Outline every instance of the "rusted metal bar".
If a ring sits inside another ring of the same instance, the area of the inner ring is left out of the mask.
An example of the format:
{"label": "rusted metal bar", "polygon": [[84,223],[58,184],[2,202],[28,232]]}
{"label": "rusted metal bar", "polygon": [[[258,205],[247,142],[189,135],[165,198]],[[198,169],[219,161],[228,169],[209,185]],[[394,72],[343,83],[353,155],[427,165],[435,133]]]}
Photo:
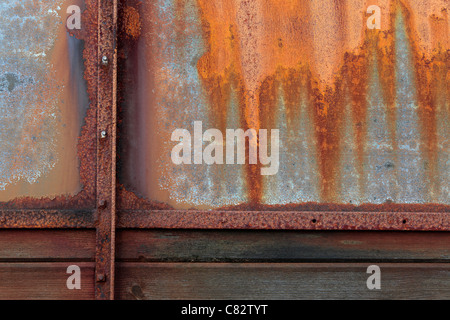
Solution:
{"label": "rusted metal bar", "polygon": [[99,0],[98,5],[98,37],[99,41],[98,52],[98,84],[97,129],[97,218],[98,218],[96,247],[95,294],[96,299],[114,299],[114,268],[115,246],[115,199],[116,177],[116,103],[115,99],[116,85],[116,69],[117,65],[116,46],[117,1]]}
{"label": "rusted metal bar", "polygon": [[125,210],[118,213],[117,228],[147,228],[190,229],[228,229],[303,230],[383,230],[450,231],[450,213],[444,212],[330,212],[265,211],[199,211],[177,210],[157,210],[153,211],[143,210]]}
{"label": "rusted metal bar", "polygon": [[[96,59],[97,47],[97,9],[94,13],[91,8],[98,8],[97,0],[29,1],[1,1],[0,8],[0,192],[0,210],[35,209],[36,215],[41,210],[94,209],[95,205],[96,171],[96,158],[95,147],[97,74],[90,63]],[[71,15],[70,6],[82,9],[80,27],[70,28],[67,20]],[[33,21],[26,24],[22,21]]]}
{"label": "rusted metal bar", "polygon": [[[310,230],[400,230],[433,231],[450,231],[450,213],[442,212],[359,212],[313,211],[201,211],[175,210],[119,210],[117,227],[125,229],[131,228],[148,229],[160,228],[199,229],[283,229]],[[0,229],[60,229],[71,228],[88,229],[95,228],[96,212],[80,210],[3,210],[0,214]]]}
{"label": "rusted metal bar", "polygon": [[30,228],[43,229],[84,228],[95,228],[95,212],[87,210],[0,210],[0,229],[32,229]]}

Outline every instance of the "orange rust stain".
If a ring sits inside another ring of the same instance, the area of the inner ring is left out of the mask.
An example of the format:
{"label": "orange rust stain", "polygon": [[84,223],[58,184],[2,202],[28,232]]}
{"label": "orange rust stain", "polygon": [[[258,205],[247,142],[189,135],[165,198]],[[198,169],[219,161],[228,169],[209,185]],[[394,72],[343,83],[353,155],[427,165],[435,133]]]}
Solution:
{"label": "orange rust stain", "polygon": [[405,17],[407,36],[413,52],[413,60],[416,79],[416,84],[419,108],[418,112],[421,125],[421,151],[425,155],[427,175],[429,179],[427,182],[427,188],[433,200],[439,188],[438,180],[437,159],[438,140],[437,121],[436,117],[437,109],[438,92],[445,92],[445,87],[448,82],[445,78],[449,71],[449,50],[448,28],[449,30],[447,11],[446,7],[441,9],[442,16],[439,17],[434,14],[430,15],[429,20],[431,38],[429,42],[432,46],[432,54],[425,54],[420,46],[422,42],[416,26],[421,24],[415,21],[413,5],[399,0],[397,4],[400,7]]}
{"label": "orange rust stain", "polygon": [[[396,140],[394,42],[395,14],[399,6],[405,18],[406,29],[413,52],[416,75],[425,150],[429,165],[429,175],[435,176],[436,148],[436,125],[433,89],[435,81],[445,82],[445,76],[448,42],[448,18],[446,9],[442,9],[442,17],[430,16],[431,32],[417,29],[416,25],[423,25],[423,21],[415,22],[411,14],[416,10],[430,12],[414,2],[413,9],[401,1],[375,1],[382,9],[383,30],[368,30],[365,25],[368,15],[361,1],[346,1],[338,5],[330,1],[321,2],[297,1],[223,1],[219,3],[199,0],[203,26],[209,51],[199,60],[198,69],[208,91],[212,108],[213,118],[218,119],[220,128],[224,128],[231,83],[240,88],[240,105],[243,125],[247,128],[271,128],[275,126],[274,117],[277,107],[278,86],[282,87],[286,100],[287,126],[294,125],[299,97],[299,81],[307,82],[308,92],[313,108],[319,151],[319,163],[322,188],[321,199],[326,202],[339,201],[336,193],[339,173],[336,167],[342,142],[339,136],[344,104],[350,100],[356,136],[359,184],[365,186],[363,167],[366,130],[366,97],[369,79],[367,67],[377,62],[384,101],[388,106],[388,120],[392,142]],[[249,197],[256,203],[261,194],[261,180],[255,166],[248,166],[248,184],[254,187]],[[420,45],[429,32],[432,36],[433,56],[426,59]],[[348,22],[359,11],[359,21]],[[437,0],[432,6],[434,10],[441,4]],[[349,34],[358,34],[358,29],[360,36],[349,39]],[[322,12],[323,16],[318,17],[317,12]]]}
{"label": "orange rust stain", "polygon": [[[432,180],[437,180],[437,154],[438,134],[436,125],[438,104],[449,91],[449,24],[445,0],[427,1],[374,0],[318,1],[286,0],[251,1],[247,0],[225,0],[219,1],[197,0],[206,52],[198,61],[197,67],[209,104],[209,115],[215,128],[225,132],[232,97],[237,97],[241,128],[272,129],[277,127],[280,95],[284,100],[287,128],[299,127],[301,95],[305,91],[308,111],[313,115],[315,132],[320,181],[320,203],[340,203],[340,168],[338,164],[345,141],[341,138],[346,107],[350,106],[355,145],[358,182],[363,195],[367,177],[365,170],[367,129],[368,99],[372,66],[376,64],[383,102],[387,107],[386,121],[394,158],[398,153],[396,115],[396,57],[395,28],[397,11],[402,13],[413,62],[412,69],[415,77],[423,154],[427,163],[426,174]],[[264,190],[259,165],[246,165],[249,206],[259,207]],[[186,24],[186,0],[177,0],[173,26],[175,33],[182,35]],[[381,7],[381,30],[369,30],[366,25],[368,6],[374,4]],[[428,187],[431,193],[439,187],[436,181],[430,181]],[[147,22],[143,19],[141,28],[145,31]],[[187,40],[181,36],[177,40],[180,44]],[[151,57],[150,66],[159,58]]]}
{"label": "orange rust stain", "polygon": [[[230,86],[229,81],[220,81],[230,78],[230,74],[239,75],[241,90],[240,102],[244,128],[274,128],[275,124],[273,115],[277,107],[278,86],[282,86],[285,92],[287,119],[292,123],[296,117],[300,86],[299,81],[306,83],[314,108],[319,148],[323,198],[331,200],[335,189],[336,173],[333,168],[338,154],[339,140],[337,129],[342,109],[342,92],[335,91],[328,85],[324,93],[319,82],[298,67],[306,64],[307,73],[318,73],[315,69],[313,47],[309,2],[293,1],[269,1],[258,6],[247,1],[242,1],[238,7],[233,1],[224,1],[221,6],[209,1],[198,1],[201,7],[203,26],[209,48],[207,53],[199,60],[198,69],[210,94],[213,117],[220,120],[220,127],[224,127],[228,98],[220,88]],[[261,178],[256,166],[248,166],[248,177],[251,193],[250,198],[252,202],[259,202],[261,194]],[[353,90],[355,81],[346,80],[352,91],[357,93],[352,96],[355,105],[363,101],[362,83],[356,82],[357,90]],[[358,123],[358,141],[362,142],[364,111],[355,107]],[[338,18],[333,20],[332,28],[346,21],[345,9],[338,5],[337,14]],[[342,53],[340,49],[335,51],[330,63],[321,63],[319,69],[325,65],[333,69],[337,59]],[[338,29],[338,40],[344,43],[346,26]],[[363,78],[359,74],[344,75],[357,80]],[[314,45],[323,46],[319,37]],[[266,22],[263,27],[258,27],[262,21]],[[334,12],[334,8],[329,8],[326,12]],[[303,80],[297,77],[303,73]],[[359,143],[359,149],[362,150],[362,143]]]}
{"label": "orange rust stain", "polygon": [[141,31],[142,25],[141,27],[140,15],[137,9],[134,8],[129,6],[126,6],[123,10],[123,28],[125,31],[125,35],[130,38],[135,40],[136,39],[140,37]]}

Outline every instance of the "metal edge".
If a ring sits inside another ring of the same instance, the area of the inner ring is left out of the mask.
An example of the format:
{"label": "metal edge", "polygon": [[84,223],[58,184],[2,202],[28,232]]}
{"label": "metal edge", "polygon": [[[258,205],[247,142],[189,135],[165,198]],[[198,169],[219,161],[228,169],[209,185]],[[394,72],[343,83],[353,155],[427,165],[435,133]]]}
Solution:
{"label": "metal edge", "polygon": [[[281,230],[372,230],[431,231],[450,231],[450,213],[442,212],[345,212],[323,211],[226,211],[220,210],[212,211],[176,210],[119,210],[117,227],[124,229],[153,229],[157,228],[166,229],[243,229],[256,230],[260,229]],[[21,209],[17,210],[0,210],[0,229],[65,229],[78,228],[89,229],[96,228],[98,224],[98,212],[85,210],[40,210]]]}
{"label": "metal edge", "polygon": [[248,229],[277,230],[379,230],[402,231],[450,231],[450,213],[444,212],[369,212],[283,211],[204,211],[182,210],[119,210],[117,228],[156,229]]}
{"label": "metal edge", "polygon": [[116,195],[116,130],[117,108],[116,104],[117,72],[117,1],[98,0],[98,90],[97,113],[97,210],[98,220],[96,238],[95,298],[99,300],[114,300],[115,227]]}

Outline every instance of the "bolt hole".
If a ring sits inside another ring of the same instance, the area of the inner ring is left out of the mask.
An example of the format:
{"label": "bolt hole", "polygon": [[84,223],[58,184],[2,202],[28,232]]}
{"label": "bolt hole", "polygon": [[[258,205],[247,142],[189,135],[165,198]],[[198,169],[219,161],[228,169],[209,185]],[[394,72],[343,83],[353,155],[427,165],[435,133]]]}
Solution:
{"label": "bolt hole", "polygon": [[318,221],[316,219],[312,219],[311,221],[312,223],[316,223]]}
{"label": "bolt hole", "polygon": [[407,220],[405,219],[401,222],[404,224],[406,224]]}

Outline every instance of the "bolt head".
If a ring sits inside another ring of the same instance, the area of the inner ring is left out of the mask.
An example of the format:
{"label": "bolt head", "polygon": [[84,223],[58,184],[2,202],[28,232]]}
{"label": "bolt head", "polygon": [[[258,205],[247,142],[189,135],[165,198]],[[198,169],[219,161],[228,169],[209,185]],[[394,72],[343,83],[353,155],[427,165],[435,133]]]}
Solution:
{"label": "bolt head", "polygon": [[97,274],[97,282],[105,282],[106,280],[106,275],[102,273],[98,273],[100,274]]}
{"label": "bolt head", "polygon": [[105,209],[107,207],[107,203],[106,200],[100,200],[98,204],[98,207],[101,209]]}
{"label": "bolt head", "polygon": [[105,139],[107,136],[107,132],[103,130],[104,131],[101,131],[100,135],[102,139]]}
{"label": "bolt head", "polygon": [[108,64],[108,60],[107,56],[103,56],[102,59],[102,64],[106,66]]}

